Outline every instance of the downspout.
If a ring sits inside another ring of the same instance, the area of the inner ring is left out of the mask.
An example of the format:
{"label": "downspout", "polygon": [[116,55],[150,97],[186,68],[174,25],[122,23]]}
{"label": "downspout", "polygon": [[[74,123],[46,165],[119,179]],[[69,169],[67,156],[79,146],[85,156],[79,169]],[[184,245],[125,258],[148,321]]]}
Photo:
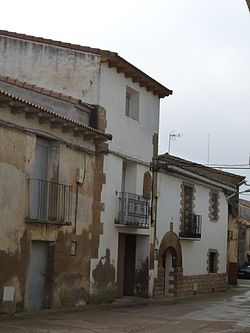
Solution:
{"label": "downspout", "polygon": [[[157,269],[156,260],[158,260],[158,252],[156,251],[157,237],[157,198],[158,200],[157,193],[157,181],[158,175],[156,167],[156,162],[155,164],[158,154],[158,134],[154,133],[152,140],[153,150],[153,154],[151,167],[152,173],[152,188],[151,209],[151,233],[152,237],[151,239],[152,241],[150,251],[150,269],[156,271]],[[153,295],[154,293],[154,280],[153,282]],[[156,275],[154,271],[153,277],[154,275],[154,279],[155,279]]]}
{"label": "downspout", "polygon": [[86,174],[86,154],[83,154],[83,161],[82,168],[77,169],[76,174],[76,190],[75,207],[75,214],[73,231],[76,235],[77,226],[78,208],[78,201],[79,191],[79,187],[82,186],[85,180]]}

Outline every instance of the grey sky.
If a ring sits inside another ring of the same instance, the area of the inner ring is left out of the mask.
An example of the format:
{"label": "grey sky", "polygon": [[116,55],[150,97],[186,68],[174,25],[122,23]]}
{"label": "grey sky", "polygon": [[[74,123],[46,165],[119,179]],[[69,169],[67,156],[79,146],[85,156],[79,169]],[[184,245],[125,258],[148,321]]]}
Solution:
{"label": "grey sky", "polygon": [[[128,0],[124,2],[117,0],[73,0],[69,1],[61,0],[43,0],[42,2],[13,0],[1,2],[0,20],[2,29],[41,36],[115,51],[141,69],[174,91],[174,95],[163,100],[161,108],[160,141],[160,153],[167,151],[169,132],[173,130],[182,133],[182,137],[171,143],[171,153],[198,162],[207,163],[208,149],[208,134],[210,134],[210,163],[229,164],[247,164],[250,150],[250,17],[245,0]],[[250,171],[234,171],[248,176],[250,183]]]}

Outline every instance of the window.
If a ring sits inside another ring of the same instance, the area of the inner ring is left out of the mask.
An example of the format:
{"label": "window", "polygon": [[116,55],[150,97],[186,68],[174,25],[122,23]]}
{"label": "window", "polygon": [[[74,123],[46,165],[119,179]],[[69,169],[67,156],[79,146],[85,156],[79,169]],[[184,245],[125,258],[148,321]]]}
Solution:
{"label": "window", "polygon": [[200,215],[196,215],[194,212],[194,197],[195,189],[193,185],[191,184],[182,184],[182,189],[181,212],[181,222],[179,235],[180,237],[189,238],[201,238],[201,232],[202,216]]}
{"label": "window", "polygon": [[125,192],[136,193],[137,173],[137,164],[133,162],[125,161],[124,159],[122,167],[121,191],[121,192]]}
{"label": "window", "polygon": [[30,200],[29,222],[35,222],[44,223],[51,222],[59,224],[69,224],[71,217],[71,194],[72,188],[70,185],[58,183],[60,148],[59,142],[46,140],[46,139],[37,137],[34,155],[33,167],[31,172],[31,176],[29,180]]}
{"label": "window", "polygon": [[130,110],[131,96],[129,93],[126,93],[126,116],[129,116]]}
{"label": "window", "polygon": [[209,215],[211,221],[217,221],[219,218],[219,195],[217,191],[210,191],[210,200]]}
{"label": "window", "polygon": [[77,242],[76,241],[72,241],[71,243],[70,254],[72,256],[76,256],[77,254]]}
{"label": "window", "polygon": [[189,185],[184,185],[183,189],[184,193],[183,192],[184,196],[183,198],[184,204],[184,221],[187,221],[192,214],[193,212],[193,206],[194,194],[194,190],[193,186]]}
{"label": "window", "polygon": [[32,176],[30,180],[31,197],[30,208],[31,209],[30,213],[32,219],[42,220],[48,218],[48,180],[49,157],[50,147],[50,142],[47,140],[41,138],[37,138],[35,150],[35,154],[34,165],[32,171]]}
{"label": "window", "polygon": [[139,93],[133,89],[127,86],[126,89],[126,95],[125,112],[126,116],[133,119],[138,121],[139,119]]}
{"label": "window", "polygon": [[208,272],[211,273],[217,273],[218,271],[218,251],[216,250],[209,250],[208,255]]}

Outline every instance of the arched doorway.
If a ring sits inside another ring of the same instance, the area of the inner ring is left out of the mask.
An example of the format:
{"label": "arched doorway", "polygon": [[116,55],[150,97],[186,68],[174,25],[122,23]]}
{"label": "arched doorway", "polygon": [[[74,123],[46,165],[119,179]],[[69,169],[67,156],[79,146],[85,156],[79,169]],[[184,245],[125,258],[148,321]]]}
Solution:
{"label": "arched doorway", "polygon": [[175,263],[176,253],[173,247],[168,247],[165,252],[163,260],[164,273],[164,296],[167,296],[174,295],[174,291],[175,279],[174,273]]}
{"label": "arched doorway", "polygon": [[182,256],[181,245],[178,236],[172,231],[168,231],[164,236],[161,242],[159,250],[158,271],[158,276],[155,280],[154,291],[154,297],[158,298],[170,295],[176,296],[181,294],[182,282],[183,273],[182,262]]}

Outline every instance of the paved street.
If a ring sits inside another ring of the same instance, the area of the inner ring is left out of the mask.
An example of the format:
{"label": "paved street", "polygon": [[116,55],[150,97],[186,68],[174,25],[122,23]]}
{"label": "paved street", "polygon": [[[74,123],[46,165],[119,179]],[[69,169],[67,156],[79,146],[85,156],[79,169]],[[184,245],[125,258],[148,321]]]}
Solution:
{"label": "paved street", "polygon": [[250,332],[250,283],[246,280],[241,280],[240,287],[230,289],[227,293],[219,294],[212,294],[205,296],[196,296],[192,298],[170,298],[165,300],[157,301],[147,300],[135,298],[126,298],[113,305],[87,306],[73,310],[61,311],[43,311],[39,313],[27,314],[18,314],[13,318],[1,318],[0,325],[0,333],[12,333],[16,332],[25,333],[78,333],[82,332],[87,333],[106,333],[110,332],[123,333],[145,333],[149,332],[162,333],[183,333],[196,332],[209,333],[220,332],[229,333]]}

